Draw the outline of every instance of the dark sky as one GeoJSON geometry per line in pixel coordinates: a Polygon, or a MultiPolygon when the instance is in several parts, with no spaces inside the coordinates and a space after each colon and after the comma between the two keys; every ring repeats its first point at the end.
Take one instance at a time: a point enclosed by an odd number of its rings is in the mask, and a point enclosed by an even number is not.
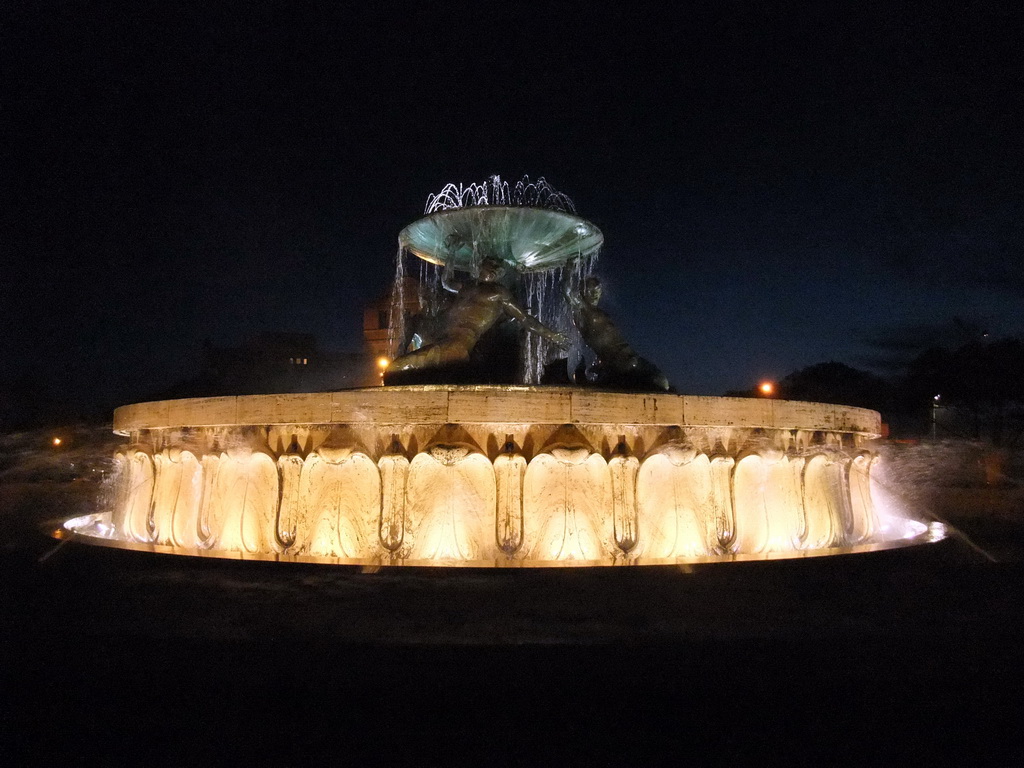
{"type": "Polygon", "coordinates": [[[158,390],[194,370],[203,339],[235,344],[262,330],[312,331],[328,349],[358,349],[363,302],[383,292],[392,273],[397,233],[445,183],[541,175],[575,199],[580,212],[603,229],[607,243],[598,269],[607,283],[607,306],[643,354],[661,364],[680,391],[716,394],[829,359],[865,366],[887,340],[923,337],[959,317],[1000,335],[1024,332],[1024,199],[1022,16],[1013,3],[863,4],[843,14],[823,2],[768,11],[724,3],[655,12],[635,3],[604,13],[593,3],[508,4],[498,9],[442,2],[389,12],[379,4],[254,3],[230,11],[215,2],[190,11],[175,3],[38,3],[10,3],[3,12],[4,162],[1,384],[29,371],[59,394],[112,404],[158,390]]]}

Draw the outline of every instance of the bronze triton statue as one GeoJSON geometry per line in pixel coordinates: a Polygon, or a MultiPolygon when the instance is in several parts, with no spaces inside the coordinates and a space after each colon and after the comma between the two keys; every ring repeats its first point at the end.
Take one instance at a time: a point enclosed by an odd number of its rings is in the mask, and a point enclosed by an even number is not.
{"type": "Polygon", "coordinates": [[[568,340],[564,335],[549,328],[528,314],[516,303],[510,290],[499,282],[504,270],[502,262],[487,257],[481,264],[478,279],[458,287],[445,283],[445,287],[456,292],[456,296],[445,314],[444,325],[436,339],[422,347],[397,358],[387,368],[387,378],[395,382],[406,379],[409,372],[432,370],[455,369],[468,363],[472,352],[484,335],[502,320],[511,319],[530,331],[540,335],[562,348],[568,347],[568,340]]]}
{"type": "Polygon", "coordinates": [[[572,310],[573,320],[583,340],[596,354],[597,359],[592,368],[598,386],[636,390],[658,390],[667,391],[671,388],[666,377],[654,364],[641,357],[631,348],[606,312],[598,307],[602,292],[600,280],[595,277],[587,277],[579,295],[574,294],[567,284],[562,290],[572,310]]]}

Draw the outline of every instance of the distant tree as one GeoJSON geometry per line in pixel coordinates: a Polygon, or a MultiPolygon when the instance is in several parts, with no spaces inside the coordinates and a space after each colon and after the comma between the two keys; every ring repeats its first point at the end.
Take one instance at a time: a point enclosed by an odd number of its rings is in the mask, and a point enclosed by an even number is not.
{"type": "MultiPolygon", "coordinates": [[[[835,361],[815,364],[789,374],[776,384],[774,398],[866,407],[881,412],[893,435],[921,436],[929,434],[937,407],[955,409],[944,413],[957,416],[958,436],[991,441],[997,447],[1011,448],[1024,446],[1024,341],[1016,337],[990,341],[984,333],[969,335],[968,341],[955,348],[934,346],[919,353],[907,363],[904,370],[888,379],[835,361]]],[[[753,397],[763,396],[757,389],[727,392],[730,396],[753,397]]]]}
{"type": "MultiPolygon", "coordinates": [[[[809,366],[789,374],[777,383],[772,396],[781,399],[819,402],[870,408],[882,411],[892,406],[894,395],[894,387],[889,381],[869,372],[857,369],[837,361],[830,361],[809,366]]],[[[764,396],[756,389],[727,392],[728,396],[753,397],[764,396]]]]}
{"type": "Polygon", "coordinates": [[[777,396],[784,399],[813,401],[870,408],[876,410],[886,410],[892,406],[893,386],[884,379],[869,372],[857,369],[836,361],[830,361],[809,366],[789,374],[778,383],[777,396]]]}

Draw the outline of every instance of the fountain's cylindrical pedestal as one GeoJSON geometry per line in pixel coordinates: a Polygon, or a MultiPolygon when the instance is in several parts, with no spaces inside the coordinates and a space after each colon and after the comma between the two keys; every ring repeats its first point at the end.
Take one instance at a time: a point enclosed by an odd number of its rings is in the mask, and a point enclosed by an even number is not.
{"type": "Polygon", "coordinates": [[[637,564],[760,556],[792,556],[881,543],[879,513],[872,487],[873,441],[880,433],[880,415],[865,409],[774,400],[618,393],[570,388],[457,386],[383,387],[327,393],[209,398],[136,404],[116,410],[114,428],[131,439],[115,458],[120,470],[118,491],[104,528],[113,540],[172,551],[225,556],[403,565],[539,566],[637,564]]]}

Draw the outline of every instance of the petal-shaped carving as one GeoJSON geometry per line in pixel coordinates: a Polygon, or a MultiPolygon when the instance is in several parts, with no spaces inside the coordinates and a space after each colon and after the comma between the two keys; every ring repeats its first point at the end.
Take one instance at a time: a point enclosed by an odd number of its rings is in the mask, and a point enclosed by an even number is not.
{"type": "Polygon", "coordinates": [[[203,456],[201,461],[202,473],[202,493],[199,516],[198,534],[200,546],[205,547],[212,546],[215,539],[213,529],[215,514],[216,486],[221,457],[220,453],[210,453],[203,456]]]}
{"type": "Polygon", "coordinates": [[[528,465],[524,483],[524,547],[528,559],[540,561],[575,560],[594,560],[610,555],[612,546],[610,485],[607,464],[599,454],[590,454],[584,449],[567,449],[560,448],[536,456],[528,465]]]}
{"type": "Polygon", "coordinates": [[[216,472],[212,481],[204,480],[204,507],[201,513],[201,522],[206,524],[206,529],[201,531],[209,534],[206,542],[209,547],[218,548],[221,539],[225,523],[225,515],[230,502],[227,497],[231,487],[229,476],[237,473],[237,468],[231,468],[234,463],[227,453],[221,453],[216,463],[216,472]],[[225,476],[222,482],[222,470],[225,470],[225,476]]]}
{"type": "Polygon", "coordinates": [[[490,461],[483,455],[447,446],[437,446],[429,452],[418,454],[411,463],[409,473],[408,534],[412,540],[409,557],[415,560],[424,559],[437,561],[494,559],[493,533],[496,500],[494,470],[490,461]]]}
{"type": "Polygon", "coordinates": [[[289,452],[278,457],[277,462],[280,484],[280,496],[278,508],[278,518],[275,528],[276,534],[275,551],[281,552],[291,548],[301,551],[309,530],[299,522],[303,515],[303,492],[301,488],[301,476],[304,464],[302,456],[295,452],[289,452]]]}
{"type": "Polygon", "coordinates": [[[734,468],[734,503],[735,533],[732,540],[731,550],[740,553],[760,553],[767,547],[769,525],[766,495],[766,485],[768,470],[766,462],[759,455],[753,454],[741,458],[734,468]]]}
{"type": "Polygon", "coordinates": [[[269,553],[274,551],[279,495],[279,481],[276,463],[268,454],[241,448],[222,453],[214,494],[214,505],[211,523],[216,548],[254,553],[269,553]]]}
{"type": "MultiPolygon", "coordinates": [[[[760,455],[748,455],[739,461],[734,472],[734,508],[736,523],[736,534],[733,544],[733,551],[742,553],[777,552],[790,552],[798,549],[803,521],[799,477],[788,458],[774,450],[760,455]]],[[[803,460],[797,460],[801,468],[803,460]]]]}
{"type": "Polygon", "coordinates": [[[799,549],[803,520],[802,494],[800,483],[800,472],[803,466],[803,460],[783,456],[777,460],[768,462],[765,491],[765,506],[769,525],[766,550],[773,552],[791,552],[799,549]]]}
{"type": "Polygon", "coordinates": [[[153,508],[153,519],[156,543],[192,548],[199,546],[199,514],[202,495],[202,469],[198,459],[191,451],[168,447],[154,457],[156,469],[153,508]]]}
{"type": "Polygon", "coordinates": [[[377,465],[363,452],[336,455],[333,462],[314,452],[307,458],[302,470],[301,494],[304,504],[302,523],[304,542],[300,551],[316,555],[355,558],[368,558],[379,554],[378,526],[380,518],[381,482],[377,465]]]}
{"type": "Polygon", "coordinates": [[[382,456],[378,461],[381,484],[381,513],[378,531],[379,539],[386,550],[393,553],[398,552],[404,543],[406,520],[407,487],[410,462],[403,454],[392,451],[382,456]]]}
{"type": "Polygon", "coordinates": [[[711,464],[708,455],[670,448],[653,454],[644,459],[639,471],[637,488],[640,536],[639,555],[652,558],[662,558],[707,555],[717,546],[712,490],[711,464]]]}
{"type": "Polygon", "coordinates": [[[793,510],[796,519],[794,523],[796,535],[793,545],[798,549],[804,549],[807,538],[807,515],[805,509],[805,498],[804,473],[806,462],[804,456],[788,455],[787,460],[790,477],[786,482],[796,495],[796,499],[793,510]]]}
{"type": "Polygon", "coordinates": [[[862,454],[853,458],[849,465],[848,487],[850,491],[851,511],[853,523],[852,530],[850,535],[851,543],[863,542],[872,536],[877,528],[877,523],[871,489],[871,472],[877,459],[867,454],[862,454]]]}
{"type": "MultiPolygon", "coordinates": [[[[840,544],[843,539],[843,523],[842,508],[845,489],[842,480],[842,466],[828,454],[817,454],[806,460],[803,477],[804,501],[804,534],[802,545],[805,549],[813,549],[831,547],[840,544]]],[[[848,496],[846,502],[848,507],[848,496]]]]}
{"type": "Polygon", "coordinates": [[[152,539],[149,525],[155,480],[155,471],[153,462],[148,452],[136,447],[129,447],[115,460],[122,469],[117,507],[113,521],[116,530],[120,536],[130,541],[148,542],[152,539]]]}
{"type": "Polygon", "coordinates": [[[151,541],[165,545],[170,543],[171,518],[180,484],[180,467],[176,467],[161,451],[153,456],[154,474],[154,489],[148,524],[151,534],[151,541]]]}
{"type": "Polygon", "coordinates": [[[716,455],[710,459],[711,477],[711,499],[718,542],[716,549],[729,550],[735,536],[735,520],[732,495],[733,489],[733,469],[736,461],[730,456],[716,455]]]}
{"type": "Polygon", "coordinates": [[[523,542],[523,486],[527,463],[521,454],[514,452],[504,452],[499,454],[494,463],[494,470],[496,482],[496,542],[499,549],[509,556],[519,551],[523,542]]]}
{"type": "Polygon", "coordinates": [[[839,528],[842,533],[839,544],[844,545],[852,543],[855,529],[848,477],[848,470],[849,458],[843,458],[834,460],[830,468],[830,481],[835,497],[839,520],[839,528]]]}
{"type": "Polygon", "coordinates": [[[613,456],[608,462],[608,467],[611,484],[613,531],[615,544],[625,553],[630,553],[638,544],[638,523],[636,493],[636,486],[639,467],[639,461],[635,456],[620,453],[613,456]]]}

